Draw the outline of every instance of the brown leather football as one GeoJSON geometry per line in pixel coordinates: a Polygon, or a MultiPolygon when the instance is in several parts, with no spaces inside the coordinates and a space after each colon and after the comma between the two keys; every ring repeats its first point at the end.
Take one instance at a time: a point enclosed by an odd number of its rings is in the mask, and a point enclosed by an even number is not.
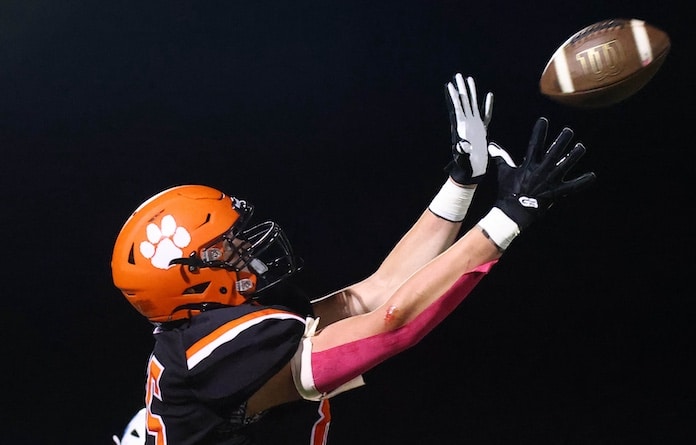
{"type": "Polygon", "coordinates": [[[651,79],[663,63],[669,51],[671,43],[667,33],[641,20],[635,19],[612,19],[598,22],[579,31],[573,35],[556,50],[544,69],[540,79],[539,86],[541,93],[553,100],[566,105],[587,108],[605,107],[624,100],[638,91],[651,79]]]}

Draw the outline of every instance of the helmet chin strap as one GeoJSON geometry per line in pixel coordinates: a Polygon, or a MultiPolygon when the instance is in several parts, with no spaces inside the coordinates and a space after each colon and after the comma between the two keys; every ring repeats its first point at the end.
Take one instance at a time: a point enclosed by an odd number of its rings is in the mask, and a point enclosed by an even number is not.
{"type": "Polygon", "coordinates": [[[189,271],[193,272],[201,268],[210,267],[210,265],[202,260],[196,253],[197,252],[192,252],[188,258],[175,258],[169,261],[169,265],[184,265],[188,266],[189,271]]]}
{"type": "MultiPolygon", "coordinates": [[[[188,258],[177,258],[170,260],[169,265],[187,265],[190,272],[194,272],[198,269],[211,267],[230,268],[227,264],[221,261],[215,262],[205,262],[193,252],[188,258]]],[[[261,260],[254,258],[249,262],[248,266],[251,271],[258,276],[261,276],[269,270],[268,266],[261,260]]],[[[235,281],[235,287],[238,292],[243,293],[252,290],[255,286],[255,282],[248,278],[243,278],[235,281]]],[[[178,310],[185,307],[181,306],[175,309],[178,310]]]]}
{"type": "Polygon", "coordinates": [[[175,258],[169,261],[169,265],[187,265],[190,272],[194,272],[198,269],[204,268],[217,267],[227,269],[229,269],[229,267],[225,262],[221,261],[210,261],[206,262],[199,257],[196,252],[192,252],[188,258],[175,258]]]}

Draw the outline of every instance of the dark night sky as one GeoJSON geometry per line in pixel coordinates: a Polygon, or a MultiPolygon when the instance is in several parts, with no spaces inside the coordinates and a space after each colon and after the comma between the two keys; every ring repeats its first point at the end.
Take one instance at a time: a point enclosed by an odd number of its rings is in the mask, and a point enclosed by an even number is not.
{"type": "MultiPolygon", "coordinates": [[[[562,202],[514,243],[507,255],[457,311],[418,346],[369,373],[368,386],[335,398],[331,443],[612,444],[682,443],[696,439],[693,341],[696,306],[689,276],[694,272],[693,188],[695,159],[692,133],[694,40],[685,1],[466,2],[453,0],[189,2],[175,1],[115,2],[7,0],[0,3],[0,140],[5,208],[3,215],[5,250],[3,314],[6,346],[3,356],[5,421],[2,435],[8,443],[109,444],[140,406],[145,363],[152,344],[149,326],[112,285],[109,266],[112,244],[127,215],[143,200],[170,185],[205,183],[254,202],[258,217],[279,221],[307,265],[297,279],[312,294],[321,295],[367,276],[417,217],[446,177],[442,167],[449,161],[449,128],[443,84],[457,71],[475,77],[480,95],[491,89],[496,96],[490,137],[520,157],[537,116],[549,117],[553,135],[568,124],[589,149],[579,168],[595,171],[600,179],[591,190],[562,202]],[[673,49],[655,78],[636,95],[613,107],[580,111],[556,104],[538,94],[537,80],[552,51],[574,32],[601,19],[639,17],[669,33],[673,49]]],[[[492,205],[492,182],[483,183],[467,221],[472,225],[492,205]]]]}

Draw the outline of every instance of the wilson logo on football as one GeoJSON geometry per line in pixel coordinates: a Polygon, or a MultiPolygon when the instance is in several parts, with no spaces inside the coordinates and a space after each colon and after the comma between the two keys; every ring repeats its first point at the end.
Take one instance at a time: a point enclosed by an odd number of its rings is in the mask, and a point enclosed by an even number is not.
{"type": "Polygon", "coordinates": [[[585,75],[592,76],[598,82],[603,80],[607,77],[620,74],[625,63],[625,54],[620,42],[615,39],[580,52],[576,54],[576,60],[580,63],[582,70],[585,75]]]}

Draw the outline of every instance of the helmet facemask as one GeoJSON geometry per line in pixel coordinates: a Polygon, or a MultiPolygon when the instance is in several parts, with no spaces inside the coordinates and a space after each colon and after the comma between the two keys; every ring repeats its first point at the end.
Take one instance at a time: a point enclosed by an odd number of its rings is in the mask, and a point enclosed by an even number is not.
{"type": "Polygon", "coordinates": [[[171,260],[170,264],[186,264],[191,272],[201,268],[220,268],[240,273],[239,278],[235,283],[237,291],[251,298],[257,293],[277,283],[300,269],[301,265],[299,259],[294,255],[288,239],[281,227],[274,222],[268,221],[255,225],[247,229],[254,211],[253,206],[242,200],[231,198],[235,209],[239,214],[239,218],[229,230],[197,252],[193,252],[188,258],[178,258],[171,260]],[[249,273],[256,276],[255,282],[248,278],[242,278],[249,273]]]}

